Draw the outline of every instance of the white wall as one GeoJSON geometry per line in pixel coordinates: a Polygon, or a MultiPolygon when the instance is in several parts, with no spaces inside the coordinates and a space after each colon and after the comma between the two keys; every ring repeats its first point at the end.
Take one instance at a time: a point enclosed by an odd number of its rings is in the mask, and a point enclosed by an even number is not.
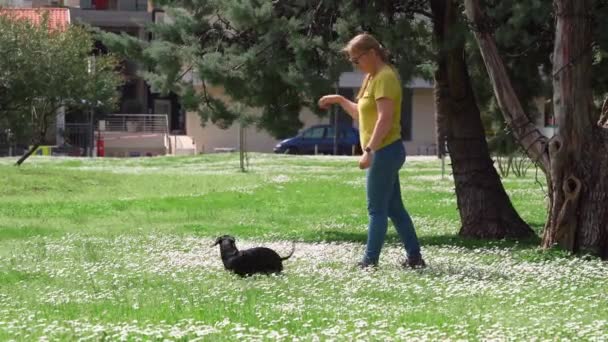
{"type": "MultiPolygon", "coordinates": [[[[197,153],[208,153],[213,152],[217,148],[231,148],[238,149],[239,135],[239,128],[238,123],[234,124],[229,128],[225,130],[221,129],[209,122],[205,127],[201,127],[201,121],[199,115],[194,112],[188,112],[186,116],[186,134],[193,138],[196,148],[197,153]]],[[[261,131],[254,127],[249,127],[245,129],[245,140],[247,150],[253,152],[272,152],[273,148],[280,141],[272,137],[267,131],[261,131]]],[[[303,121],[306,127],[317,124],[329,123],[327,118],[321,119],[316,116],[309,109],[303,109],[300,115],[300,120],[303,121]]]]}
{"type": "MultiPolygon", "coordinates": [[[[412,140],[406,142],[406,148],[409,155],[424,154],[435,154],[435,149],[434,145],[436,141],[434,117],[434,101],[432,84],[420,79],[415,79],[408,84],[415,87],[413,91],[412,130],[412,140]]],[[[205,128],[201,127],[200,117],[195,112],[188,112],[186,116],[186,134],[194,139],[197,153],[206,153],[213,152],[215,148],[233,148],[238,149],[238,123],[226,130],[219,129],[210,122],[205,128]]],[[[255,152],[271,152],[278,140],[274,138],[264,131],[259,131],[255,128],[251,127],[246,129],[246,138],[247,150],[255,152]]],[[[305,108],[300,112],[300,119],[304,124],[304,128],[319,124],[329,124],[329,117],[321,118],[312,113],[309,109],[305,108]]],[[[360,86],[361,74],[352,72],[343,74],[340,81],[340,86],[360,86]]],[[[223,93],[221,89],[211,89],[210,92],[215,96],[225,101],[230,101],[223,93]]]]}
{"type": "MultiPolygon", "coordinates": [[[[413,95],[412,128],[412,140],[406,142],[406,148],[409,155],[426,154],[435,154],[434,146],[436,139],[434,117],[434,102],[432,89],[415,89],[413,95]]],[[[238,148],[238,123],[226,130],[221,129],[209,122],[204,128],[200,126],[201,121],[197,113],[188,112],[186,118],[186,134],[193,138],[197,149],[197,153],[206,153],[213,152],[215,148],[238,148]]],[[[259,131],[255,128],[251,127],[246,129],[247,150],[257,152],[271,152],[278,140],[272,137],[266,131],[259,131]]],[[[300,114],[300,120],[304,122],[304,127],[309,127],[313,125],[330,123],[328,117],[320,118],[305,107],[300,114]]]]}
{"type": "Polygon", "coordinates": [[[30,8],[31,8],[33,4],[33,0],[0,0],[0,6],[7,7],[30,8]]]}
{"type": "Polygon", "coordinates": [[[406,150],[409,155],[430,154],[434,154],[436,150],[435,146],[436,142],[435,117],[435,107],[434,102],[433,89],[427,88],[417,88],[413,90],[412,109],[412,141],[406,141],[406,150]]]}

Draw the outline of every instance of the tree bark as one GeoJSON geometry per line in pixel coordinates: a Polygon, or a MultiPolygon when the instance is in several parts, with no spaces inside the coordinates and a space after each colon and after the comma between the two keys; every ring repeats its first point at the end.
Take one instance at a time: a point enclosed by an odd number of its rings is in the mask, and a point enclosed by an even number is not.
{"type": "Polygon", "coordinates": [[[535,233],[521,218],[513,207],[490,157],[480,113],[470,81],[464,53],[464,27],[457,20],[457,5],[451,0],[431,0],[431,7],[434,17],[434,34],[438,44],[438,69],[435,75],[435,99],[437,111],[436,116],[439,153],[442,154],[445,141],[449,151],[456,190],[457,200],[462,225],[460,231],[461,236],[492,239],[529,237],[535,233]]]}
{"type": "Polygon", "coordinates": [[[40,143],[33,144],[29,151],[26,153],[21,157],[18,160],[15,164],[15,166],[19,166],[28,158],[29,158],[40,145],[40,143]]]}
{"type": "Polygon", "coordinates": [[[608,177],[601,171],[608,169],[608,136],[606,127],[608,112],[606,101],[601,114],[594,108],[591,88],[592,44],[592,22],[593,0],[554,0],[557,15],[556,33],[553,57],[553,100],[556,123],[558,127],[557,134],[549,140],[540,136],[520,118],[524,114],[518,99],[515,95],[501,59],[497,51],[492,33],[479,30],[486,18],[477,0],[465,0],[466,14],[477,28],[475,34],[500,106],[506,119],[514,129],[516,138],[532,158],[540,163],[547,177],[549,192],[548,216],[543,235],[542,245],[546,248],[558,245],[572,252],[590,250],[608,259],[608,177]]]}
{"type": "Polygon", "coordinates": [[[538,130],[534,124],[525,113],[521,104],[517,97],[506,71],[506,69],[498,52],[495,41],[490,31],[486,30],[488,20],[481,10],[478,0],[465,0],[465,5],[467,17],[472,21],[475,26],[473,30],[489,75],[498,104],[509,127],[511,128],[515,138],[522,146],[526,154],[545,172],[550,169],[549,164],[549,159],[546,153],[547,138],[538,130]]]}
{"type": "Polygon", "coordinates": [[[35,150],[44,142],[45,138],[49,125],[49,121],[51,117],[59,108],[55,106],[51,106],[52,109],[48,111],[44,111],[41,117],[33,106],[32,109],[32,124],[34,128],[34,132],[36,132],[32,140],[32,146],[28,152],[23,155],[15,164],[15,166],[19,166],[34,153],[35,150]]]}

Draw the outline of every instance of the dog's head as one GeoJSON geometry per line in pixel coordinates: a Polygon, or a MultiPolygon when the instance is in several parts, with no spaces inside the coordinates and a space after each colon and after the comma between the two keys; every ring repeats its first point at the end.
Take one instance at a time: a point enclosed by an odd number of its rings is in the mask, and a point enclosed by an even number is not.
{"type": "Polygon", "coordinates": [[[232,236],[228,235],[224,235],[217,238],[214,244],[211,245],[211,247],[215,246],[219,244],[221,248],[225,248],[236,249],[235,238],[232,236]]]}

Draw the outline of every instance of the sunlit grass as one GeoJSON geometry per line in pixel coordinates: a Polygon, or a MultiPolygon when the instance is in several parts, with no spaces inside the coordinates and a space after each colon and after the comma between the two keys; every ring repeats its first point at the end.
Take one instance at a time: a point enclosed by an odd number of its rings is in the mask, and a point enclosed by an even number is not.
{"type": "MultiPolygon", "coordinates": [[[[222,154],[201,156],[94,160],[33,158],[17,169],[5,158],[0,163],[0,340],[153,339],[256,340],[508,340],[601,339],[608,334],[608,298],[605,283],[608,266],[597,259],[573,258],[559,251],[540,252],[537,241],[469,241],[458,237],[459,222],[451,177],[441,175],[439,160],[410,158],[401,173],[404,201],[415,222],[429,268],[421,271],[406,271],[398,267],[404,253],[391,229],[377,272],[358,271],[353,266],[363,253],[367,222],[363,173],[356,168],[356,159],[345,157],[301,157],[252,154],[250,172],[240,174],[237,155],[222,154]],[[285,255],[297,240],[295,256],[286,262],[283,276],[240,278],[224,271],[217,249],[209,247],[216,235],[233,234],[241,248],[266,245],[285,255]]],[[[526,179],[508,178],[503,181],[519,213],[538,231],[543,225],[545,213],[543,192],[532,171],[526,179]]]]}

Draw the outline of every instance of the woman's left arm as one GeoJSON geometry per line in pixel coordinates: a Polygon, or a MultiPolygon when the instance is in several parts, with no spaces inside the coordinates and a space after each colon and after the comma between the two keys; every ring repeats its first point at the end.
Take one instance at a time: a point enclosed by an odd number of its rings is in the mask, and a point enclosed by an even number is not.
{"type": "Polygon", "coordinates": [[[393,124],[393,120],[395,107],[393,100],[389,98],[383,97],[384,98],[377,99],[376,102],[378,117],[371,137],[367,147],[369,147],[372,151],[376,151],[378,149],[382,142],[389,132],[393,124]]]}

